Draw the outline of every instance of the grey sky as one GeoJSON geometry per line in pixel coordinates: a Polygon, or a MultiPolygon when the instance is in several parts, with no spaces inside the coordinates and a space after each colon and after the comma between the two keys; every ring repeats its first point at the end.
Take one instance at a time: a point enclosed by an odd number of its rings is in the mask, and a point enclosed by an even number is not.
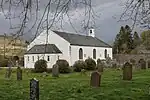
{"type": "MultiPolygon", "coordinates": [[[[121,2],[126,0],[92,0],[93,8],[94,10],[100,17],[96,19],[96,26],[99,27],[95,29],[96,36],[101,39],[107,42],[110,41],[114,40],[115,36],[119,31],[121,25],[124,25],[132,22],[116,22],[118,21],[121,14],[123,10],[123,6],[119,6],[123,3],[121,2]]],[[[81,13],[82,15],[82,8],[77,12],[78,11],[71,12],[74,14],[72,22],[75,27],[75,28],[80,30],[81,19],[85,18],[80,15],[81,13]]],[[[5,33],[10,32],[9,27],[9,21],[6,21],[2,15],[0,15],[0,32],[2,35],[5,31],[5,33]]],[[[69,23],[66,22],[64,25],[64,31],[70,32],[74,32],[74,28],[73,30],[69,23]]],[[[42,4],[43,6],[45,2],[42,2],[42,4]]],[[[67,21],[67,18],[66,19],[67,21]]]]}

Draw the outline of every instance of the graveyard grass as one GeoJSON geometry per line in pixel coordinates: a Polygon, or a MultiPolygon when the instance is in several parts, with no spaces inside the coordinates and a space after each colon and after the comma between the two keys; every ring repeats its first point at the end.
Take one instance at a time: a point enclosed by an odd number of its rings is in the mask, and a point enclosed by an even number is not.
{"type": "Polygon", "coordinates": [[[50,73],[48,77],[42,77],[41,74],[31,73],[27,73],[24,69],[23,72],[23,80],[21,81],[16,81],[16,73],[14,69],[11,79],[5,79],[5,70],[7,69],[0,69],[0,100],[29,100],[29,80],[34,77],[39,80],[40,88],[40,100],[150,100],[150,93],[149,95],[150,89],[149,91],[150,83],[150,70],[138,70],[133,72],[133,77],[132,81],[124,81],[121,79],[122,71],[111,69],[104,69],[104,73],[102,75],[101,84],[100,88],[94,88],[90,87],[90,73],[92,72],[87,72],[87,75],[81,75],[81,73],[62,74],[59,78],[52,78],[50,73]]]}

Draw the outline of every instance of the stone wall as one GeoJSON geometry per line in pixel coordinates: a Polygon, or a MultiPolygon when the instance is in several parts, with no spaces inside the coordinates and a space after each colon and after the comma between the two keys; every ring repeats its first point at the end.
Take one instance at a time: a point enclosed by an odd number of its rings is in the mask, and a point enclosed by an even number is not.
{"type": "Polygon", "coordinates": [[[114,57],[112,58],[116,59],[116,60],[119,64],[123,64],[127,61],[130,61],[130,59],[134,59],[136,62],[137,64],[140,59],[148,60],[149,62],[150,58],[150,54],[136,54],[138,55],[130,54],[116,54],[112,56],[114,57]]]}

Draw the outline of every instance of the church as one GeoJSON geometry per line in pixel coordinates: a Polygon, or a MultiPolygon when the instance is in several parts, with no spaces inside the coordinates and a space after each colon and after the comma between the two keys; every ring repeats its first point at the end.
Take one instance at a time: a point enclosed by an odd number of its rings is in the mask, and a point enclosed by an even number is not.
{"type": "Polygon", "coordinates": [[[63,59],[67,60],[70,66],[74,64],[76,60],[84,60],[88,58],[89,57],[95,60],[95,61],[98,59],[105,59],[109,56],[112,60],[112,47],[106,43],[96,37],[95,38],[95,33],[93,28],[92,28],[88,30],[88,35],[83,35],[70,33],[58,31],[49,30],[48,33],[48,35],[46,31],[44,31],[41,33],[28,45],[27,50],[27,51],[24,56],[24,62],[25,68],[34,68],[34,65],[37,60],[42,59],[46,60],[47,62],[48,68],[52,68],[53,64],[55,64],[58,59],[63,59]]]}

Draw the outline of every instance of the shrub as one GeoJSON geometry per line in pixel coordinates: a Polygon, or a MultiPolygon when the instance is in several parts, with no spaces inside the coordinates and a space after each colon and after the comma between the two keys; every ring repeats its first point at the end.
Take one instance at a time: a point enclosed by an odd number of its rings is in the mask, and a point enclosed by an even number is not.
{"type": "Polygon", "coordinates": [[[8,67],[8,59],[2,59],[0,62],[0,67],[8,67]]]}
{"type": "Polygon", "coordinates": [[[81,70],[86,68],[87,65],[86,65],[85,61],[79,60],[75,62],[73,66],[74,71],[77,72],[81,72],[81,70]]]}
{"type": "Polygon", "coordinates": [[[89,58],[85,60],[85,62],[87,65],[85,69],[88,70],[95,70],[96,68],[96,62],[91,58],[89,58]]]}
{"type": "Polygon", "coordinates": [[[34,67],[35,72],[40,73],[48,71],[47,70],[47,61],[46,61],[42,59],[37,61],[36,60],[34,67]]]}
{"type": "Polygon", "coordinates": [[[103,62],[99,59],[97,59],[97,64],[100,63],[101,63],[103,62]]]}
{"type": "Polygon", "coordinates": [[[59,68],[59,72],[62,73],[70,73],[71,71],[70,66],[69,68],[69,64],[66,60],[62,59],[61,60],[57,60],[56,64],[58,64],[59,68]]]}

